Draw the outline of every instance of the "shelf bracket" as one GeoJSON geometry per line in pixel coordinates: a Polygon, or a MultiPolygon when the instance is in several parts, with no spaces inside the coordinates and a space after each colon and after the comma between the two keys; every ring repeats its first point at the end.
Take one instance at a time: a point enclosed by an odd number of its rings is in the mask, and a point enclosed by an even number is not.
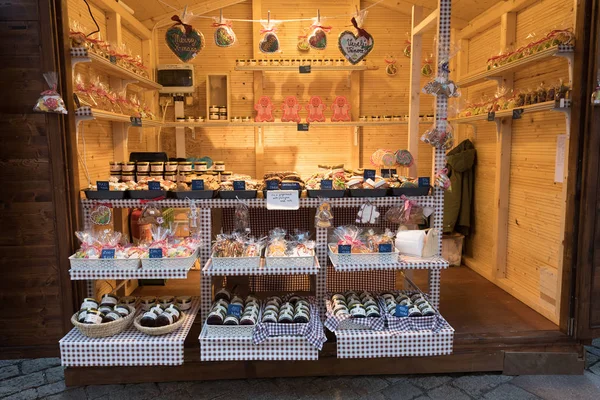
{"type": "Polygon", "coordinates": [[[494,122],[496,126],[496,131],[497,143],[500,139],[500,131],[502,127],[502,119],[498,118],[496,118],[495,117],[494,122]]]}
{"type": "Polygon", "coordinates": [[[347,88],[351,88],[351,81],[352,71],[348,71],[347,76],[346,82],[346,86],[347,88]]]}
{"type": "Polygon", "coordinates": [[[72,56],[71,61],[72,68],[74,68],[76,64],[81,63],[89,63],[91,62],[91,58],[87,57],[73,57],[72,56]]]}
{"type": "Polygon", "coordinates": [[[566,58],[568,63],[569,81],[569,86],[572,86],[573,82],[573,70],[574,56],[574,52],[570,51],[566,52],[560,52],[560,51],[553,55],[556,57],[565,58],[566,58]]]}
{"type": "Polygon", "coordinates": [[[504,80],[505,79],[501,76],[489,76],[491,77],[487,77],[486,80],[493,81],[495,81],[498,86],[501,86],[504,80]]]}
{"type": "Polygon", "coordinates": [[[571,112],[570,103],[569,106],[562,108],[555,108],[551,110],[553,111],[560,112],[565,114],[566,122],[566,135],[567,139],[570,139],[571,123],[571,112]]]}

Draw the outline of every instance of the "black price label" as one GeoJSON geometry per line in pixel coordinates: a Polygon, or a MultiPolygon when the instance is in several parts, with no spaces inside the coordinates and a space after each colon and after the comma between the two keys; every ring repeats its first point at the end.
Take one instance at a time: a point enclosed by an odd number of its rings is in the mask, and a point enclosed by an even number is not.
{"type": "Polygon", "coordinates": [[[240,304],[229,304],[227,308],[227,314],[229,315],[233,315],[240,319],[242,315],[242,305],[240,304]]]}
{"type": "Polygon", "coordinates": [[[391,169],[381,169],[381,176],[384,178],[389,178],[391,177],[390,170],[391,169]]]}
{"type": "Polygon", "coordinates": [[[521,117],[524,111],[523,109],[514,109],[512,114],[512,118],[513,120],[517,119],[521,119],[521,117]]]}
{"type": "Polygon", "coordinates": [[[275,180],[269,180],[266,182],[267,190],[279,190],[279,181],[275,180]]]}
{"type": "Polygon", "coordinates": [[[397,306],[396,304],[395,315],[397,317],[407,317],[409,308],[408,306],[398,304],[397,306]]]}
{"type": "Polygon", "coordinates": [[[390,172],[390,176],[398,175],[397,174],[397,170],[395,169],[391,169],[389,170],[390,172]]]}
{"type": "Polygon", "coordinates": [[[282,182],[281,187],[282,190],[300,190],[300,187],[299,183],[295,182],[282,182]]]}
{"type": "Polygon", "coordinates": [[[204,181],[202,180],[192,180],[192,184],[191,186],[192,190],[204,190],[204,181]]]}
{"type": "Polygon", "coordinates": [[[419,177],[418,180],[418,186],[421,187],[429,187],[430,185],[430,178],[428,177],[419,177]]]}
{"type": "Polygon", "coordinates": [[[100,258],[105,259],[114,259],[115,257],[115,249],[102,249],[101,253],[100,258]]]}
{"type": "Polygon", "coordinates": [[[364,179],[367,180],[369,179],[374,180],[376,176],[376,171],[372,169],[365,169],[363,175],[364,179]]]}
{"type": "Polygon", "coordinates": [[[321,190],[332,190],[332,180],[323,180],[320,182],[320,186],[321,190]]]}
{"type": "Polygon", "coordinates": [[[149,258],[154,259],[163,258],[163,252],[162,248],[150,248],[149,251],[149,258]]]}
{"type": "Polygon", "coordinates": [[[495,112],[491,111],[493,112],[488,112],[487,119],[487,121],[492,122],[495,120],[495,112]]]}
{"type": "Polygon", "coordinates": [[[130,120],[131,126],[136,127],[142,127],[142,119],[139,117],[130,117],[130,120]]]}
{"type": "Polygon", "coordinates": [[[234,180],[233,185],[234,190],[246,190],[246,182],[244,181],[235,181],[234,180]]]}
{"type": "Polygon", "coordinates": [[[297,131],[309,131],[309,124],[307,123],[298,123],[297,126],[297,131]]]}
{"type": "Polygon", "coordinates": [[[110,57],[109,55],[109,60],[111,63],[116,64],[117,60],[116,56],[111,55],[110,57]]]}
{"type": "Polygon", "coordinates": [[[148,189],[156,191],[157,190],[161,190],[160,182],[156,181],[149,181],[148,184],[148,189]]]}
{"type": "Polygon", "coordinates": [[[299,73],[303,74],[310,73],[311,73],[311,66],[309,65],[305,66],[299,66],[299,73]]]}
{"type": "Polygon", "coordinates": [[[351,254],[351,245],[338,245],[338,253],[341,254],[351,254]]]}
{"type": "Polygon", "coordinates": [[[109,187],[109,182],[107,181],[97,181],[96,185],[98,191],[106,191],[110,190],[109,187]]]}
{"type": "Polygon", "coordinates": [[[380,253],[391,253],[392,251],[392,244],[390,243],[386,243],[388,244],[379,244],[378,247],[380,253]]]}

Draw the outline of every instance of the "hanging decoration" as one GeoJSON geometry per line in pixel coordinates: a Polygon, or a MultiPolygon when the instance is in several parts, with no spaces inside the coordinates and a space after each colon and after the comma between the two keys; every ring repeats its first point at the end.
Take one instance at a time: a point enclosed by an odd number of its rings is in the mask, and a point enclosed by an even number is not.
{"type": "Polygon", "coordinates": [[[255,122],[274,122],[273,111],[273,106],[270,97],[266,96],[261,96],[257,104],[255,104],[254,109],[256,110],[257,114],[255,118],[255,122]]]}
{"type": "Polygon", "coordinates": [[[110,208],[106,205],[98,205],[91,211],[90,216],[90,220],[94,225],[103,226],[111,224],[112,213],[110,208]]]}
{"type": "Polygon", "coordinates": [[[310,100],[306,107],[308,114],[306,120],[308,123],[317,122],[325,122],[324,110],[326,109],[326,105],[322,103],[322,99],[318,96],[313,96],[310,100]]]}
{"type": "Polygon", "coordinates": [[[369,200],[361,205],[357,214],[356,223],[369,224],[375,224],[380,216],[380,212],[378,211],[376,206],[369,200]]]}
{"type": "Polygon", "coordinates": [[[331,120],[333,122],[346,122],[351,121],[350,106],[346,97],[344,96],[337,96],[334,100],[331,106],[333,113],[331,120]]]}
{"type": "MultiPolygon", "coordinates": [[[[403,51],[404,56],[408,58],[411,58],[412,50],[412,45],[411,41],[407,39],[406,41],[405,39],[405,47],[403,51]]],[[[407,35],[408,37],[408,32],[407,35]]]]}
{"type": "Polygon", "coordinates": [[[445,168],[438,170],[435,176],[434,182],[434,186],[438,188],[440,188],[446,191],[451,191],[451,182],[447,174],[448,170],[445,168]]]}
{"type": "Polygon", "coordinates": [[[304,35],[299,35],[298,38],[297,47],[299,51],[303,52],[307,52],[310,50],[310,46],[308,42],[308,37],[305,33],[304,35]]]}
{"type": "Polygon", "coordinates": [[[358,33],[358,35],[350,31],[344,31],[339,35],[338,42],[339,49],[342,54],[351,64],[355,65],[361,61],[372,51],[374,44],[374,39],[369,33],[362,28],[368,12],[365,10],[361,10],[350,20],[358,33]]]}
{"type": "Polygon", "coordinates": [[[384,61],[385,61],[386,65],[386,74],[391,77],[395,76],[397,74],[398,70],[397,66],[396,65],[396,59],[392,56],[387,56],[384,61]]]}
{"type": "Polygon", "coordinates": [[[235,214],[234,212],[235,220],[235,231],[244,234],[250,233],[250,217],[249,208],[247,204],[243,201],[238,199],[238,200],[235,206],[235,214]]]}
{"type": "Polygon", "coordinates": [[[324,26],[321,21],[320,10],[317,10],[317,17],[315,18],[311,27],[312,31],[308,37],[308,43],[310,47],[316,50],[324,50],[327,46],[327,33],[333,28],[330,26],[324,26]]]}
{"type": "Polygon", "coordinates": [[[57,91],[58,78],[56,72],[52,71],[43,74],[44,78],[51,89],[42,91],[33,109],[33,110],[39,112],[45,112],[67,114],[67,110],[64,101],[61,96],[57,91]]]}
{"type": "Polygon", "coordinates": [[[315,216],[315,228],[328,228],[332,226],[332,222],[333,218],[332,209],[330,202],[326,200],[322,200],[318,207],[315,216]]]}
{"type": "Polygon", "coordinates": [[[220,16],[217,18],[213,18],[214,22],[212,26],[215,28],[214,37],[215,44],[219,47],[229,47],[235,44],[237,39],[235,34],[232,28],[232,21],[223,18],[222,10],[220,10],[220,16]]]}
{"type": "Polygon", "coordinates": [[[425,143],[430,144],[431,146],[443,149],[448,149],[452,148],[454,144],[454,140],[453,131],[451,126],[444,117],[441,121],[443,121],[444,129],[438,129],[435,125],[429,129],[422,135],[421,140],[425,143]]]}
{"type": "Polygon", "coordinates": [[[429,77],[434,73],[432,65],[433,61],[432,56],[425,58],[423,65],[421,69],[421,72],[422,76],[429,77]]]}
{"type": "Polygon", "coordinates": [[[281,120],[283,122],[293,122],[300,123],[301,119],[299,115],[300,106],[298,100],[295,96],[287,96],[282,104],[281,108],[283,113],[281,120]]]}
{"type": "Polygon", "coordinates": [[[280,23],[270,19],[270,11],[268,11],[268,17],[266,21],[262,20],[260,22],[263,28],[260,30],[260,34],[264,35],[259,43],[259,49],[262,53],[269,54],[276,53],[280,51],[280,44],[279,39],[276,33],[276,26],[280,23]]]}
{"type": "Polygon", "coordinates": [[[460,92],[458,86],[451,80],[441,77],[436,77],[434,80],[425,85],[425,87],[421,91],[426,94],[430,94],[435,96],[456,97],[460,97],[460,92]]]}
{"type": "Polygon", "coordinates": [[[203,34],[187,23],[192,19],[193,15],[192,13],[187,13],[187,6],[181,18],[179,16],[175,15],[170,19],[177,22],[167,30],[166,33],[165,39],[170,50],[183,62],[188,62],[196,57],[200,51],[204,48],[205,42],[203,34]]]}

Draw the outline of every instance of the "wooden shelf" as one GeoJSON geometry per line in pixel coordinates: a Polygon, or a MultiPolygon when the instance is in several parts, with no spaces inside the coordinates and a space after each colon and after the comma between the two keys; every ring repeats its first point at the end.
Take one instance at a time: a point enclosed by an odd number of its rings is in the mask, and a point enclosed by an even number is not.
{"type": "MultiPolygon", "coordinates": [[[[169,122],[164,124],[163,127],[177,127],[198,128],[221,127],[266,127],[270,126],[285,127],[297,127],[297,123],[293,122],[217,122],[208,121],[204,122],[169,122]]],[[[408,125],[408,121],[376,121],[378,122],[367,121],[363,122],[357,121],[351,122],[317,122],[308,124],[311,127],[338,127],[342,126],[349,127],[389,126],[408,125]]],[[[433,124],[433,121],[420,121],[419,124],[433,124]]]]}
{"type": "Polygon", "coordinates": [[[465,75],[458,80],[457,85],[462,88],[481,83],[489,79],[500,76],[505,73],[514,71],[522,68],[532,63],[538,62],[547,58],[555,56],[560,56],[569,58],[573,56],[573,46],[556,46],[506,64],[496,68],[483,70],[465,75]]]}
{"type": "Polygon", "coordinates": [[[122,79],[124,80],[126,84],[134,84],[142,88],[150,90],[158,90],[163,88],[161,85],[147,78],[141,76],[133,72],[118,65],[111,63],[109,60],[94,53],[83,51],[84,56],[80,55],[82,53],[82,49],[71,49],[72,61],[73,66],[78,63],[84,63],[91,62],[92,67],[97,70],[104,72],[110,76],[122,79]]]}
{"type": "MultiPolygon", "coordinates": [[[[299,66],[260,66],[236,66],[234,69],[237,71],[252,71],[275,72],[299,72],[299,66]]],[[[311,72],[344,71],[353,71],[376,70],[379,68],[365,65],[355,65],[333,66],[324,66],[311,66],[311,72]]]]}
{"type": "MultiPolygon", "coordinates": [[[[520,109],[524,110],[524,113],[540,112],[547,111],[566,111],[570,109],[569,107],[560,108],[556,107],[554,101],[545,102],[521,107],[516,107],[512,109],[506,110],[502,110],[495,113],[495,120],[512,117],[513,113],[513,110],[520,109]]],[[[479,121],[487,121],[488,115],[487,113],[483,113],[478,115],[466,117],[453,118],[449,119],[450,122],[461,123],[471,123],[479,121]]]]}
{"type": "MultiPolygon", "coordinates": [[[[102,110],[98,109],[93,109],[89,107],[81,107],[77,109],[75,114],[77,123],[84,120],[93,120],[91,119],[105,120],[113,122],[121,122],[131,124],[131,116],[102,110]]],[[[141,128],[152,127],[159,127],[163,125],[162,122],[155,120],[150,120],[142,119],[142,124],[141,128]]]]}

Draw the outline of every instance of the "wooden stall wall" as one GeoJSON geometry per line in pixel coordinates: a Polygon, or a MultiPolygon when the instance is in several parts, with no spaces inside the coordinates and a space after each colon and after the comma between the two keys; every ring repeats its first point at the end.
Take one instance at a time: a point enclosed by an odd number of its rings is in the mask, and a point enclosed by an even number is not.
{"type": "MultiPolygon", "coordinates": [[[[496,275],[496,266],[492,260],[490,250],[495,244],[493,232],[494,205],[494,167],[497,147],[495,125],[488,122],[476,122],[476,132],[469,128],[461,128],[459,139],[470,138],[477,148],[477,161],[475,183],[475,217],[473,233],[467,243],[466,264],[554,322],[559,323],[560,284],[565,205],[563,194],[563,183],[554,183],[557,136],[566,133],[565,116],[561,113],[549,112],[524,114],[522,119],[513,121],[511,150],[506,273],[504,277],[496,275]]],[[[516,18],[516,38],[515,49],[555,29],[573,27],[573,3],[560,0],[544,0],[518,12],[516,18]]],[[[555,58],[520,69],[514,74],[514,89],[524,91],[538,88],[541,83],[547,86],[554,85],[561,80],[568,81],[567,60],[555,58]]],[[[494,27],[469,41],[468,65],[469,71],[479,70],[485,67],[487,58],[500,51],[499,44],[500,27],[494,27]]],[[[494,82],[473,86],[462,94],[470,100],[478,103],[484,96],[493,97],[496,87],[494,82]]]]}
{"type": "MultiPolygon", "coordinates": [[[[25,358],[55,356],[58,352],[58,341],[69,328],[69,319],[72,312],[71,286],[68,276],[68,257],[71,244],[69,186],[66,150],[65,117],[58,114],[35,113],[32,109],[42,91],[48,89],[42,73],[53,70],[61,76],[55,40],[59,40],[55,11],[60,15],[60,3],[49,0],[20,1],[18,5],[0,7],[0,62],[3,67],[0,82],[4,94],[0,102],[2,113],[0,117],[0,179],[2,186],[0,194],[0,312],[2,316],[0,350],[3,358],[25,358]]],[[[62,79],[58,90],[65,90],[62,79]]]]}

